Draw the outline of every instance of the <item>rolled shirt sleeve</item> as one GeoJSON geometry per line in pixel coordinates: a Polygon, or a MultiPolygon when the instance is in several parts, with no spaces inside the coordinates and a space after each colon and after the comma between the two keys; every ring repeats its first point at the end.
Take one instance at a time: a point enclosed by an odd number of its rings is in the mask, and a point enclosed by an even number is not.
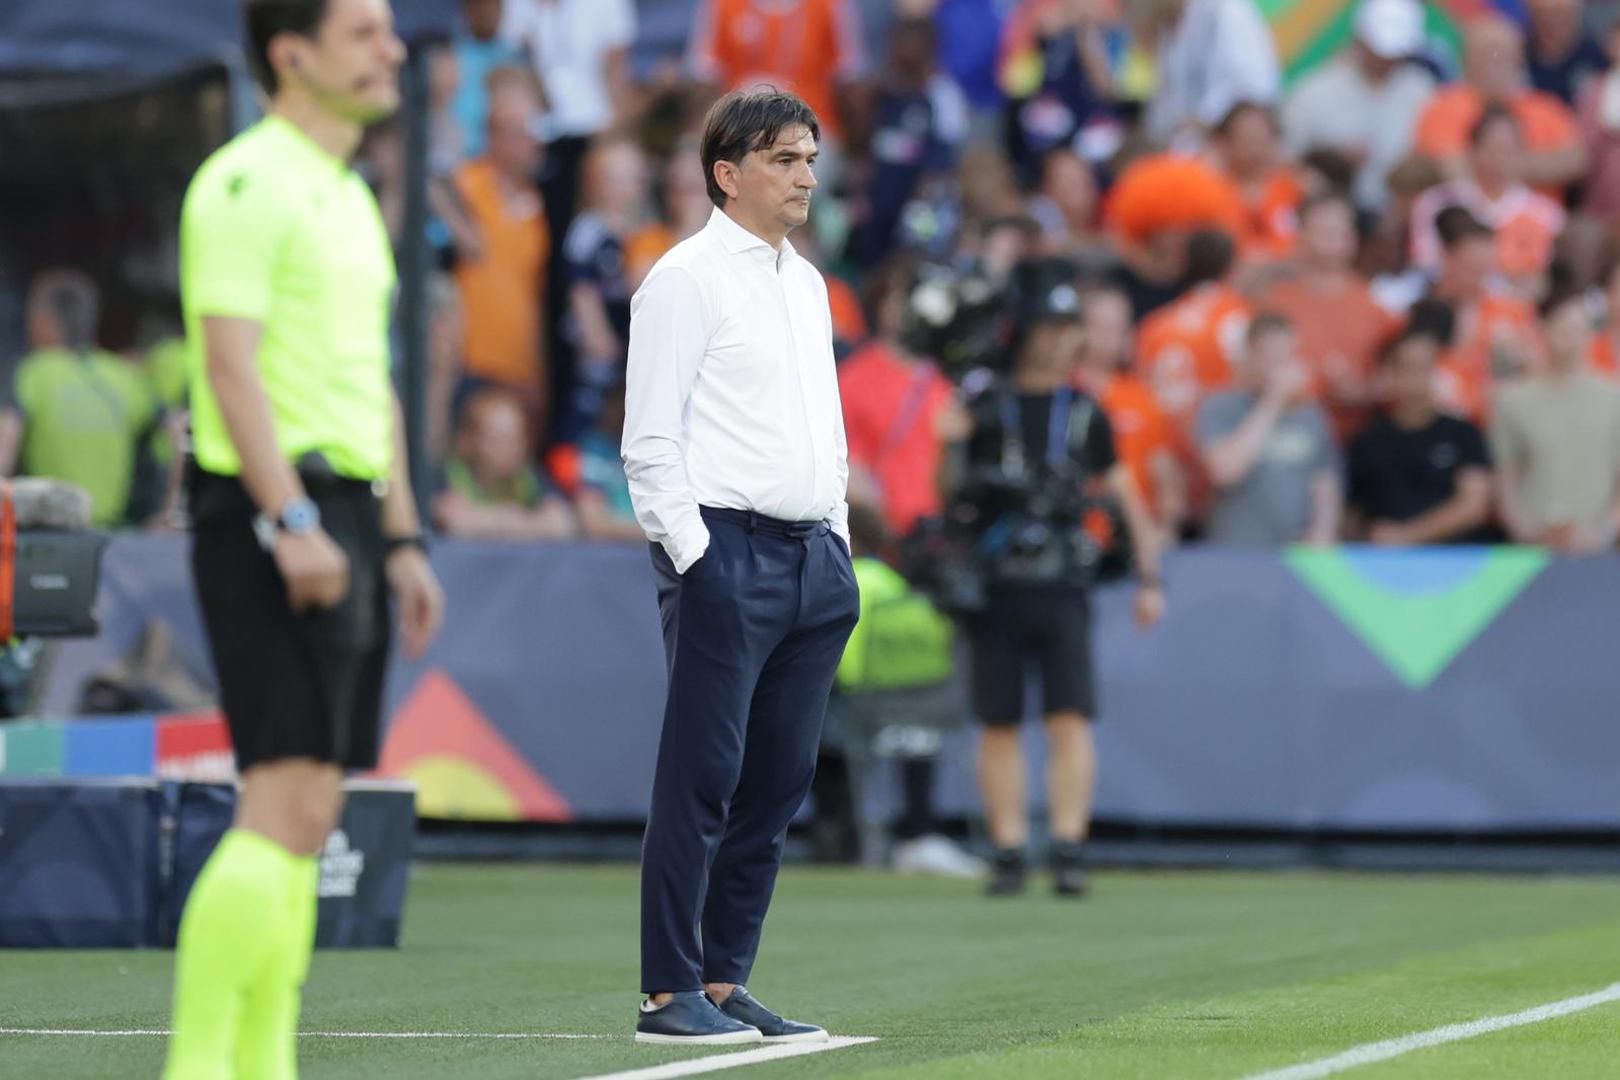
{"type": "Polygon", "coordinates": [[[662,546],[682,575],[705,553],[710,539],[686,471],[683,419],[710,337],[710,323],[702,287],[689,271],[679,267],[667,267],[652,275],[633,298],[626,385],[626,420],[621,450],[632,503],[639,523],[649,538],[662,546]]]}

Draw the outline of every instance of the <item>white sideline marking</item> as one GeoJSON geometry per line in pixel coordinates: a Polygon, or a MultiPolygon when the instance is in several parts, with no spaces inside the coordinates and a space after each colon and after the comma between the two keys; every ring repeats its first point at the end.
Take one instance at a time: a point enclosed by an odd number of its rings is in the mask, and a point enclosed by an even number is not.
{"type": "Polygon", "coordinates": [[[1620,982],[1601,990],[1509,1014],[1449,1025],[1380,1042],[1364,1044],[1327,1058],[1250,1076],[1245,1080],[1315,1080],[1365,1065],[1387,1060],[1417,1050],[1466,1039],[1501,1030],[1537,1023],[1582,1011],[1620,999],[1620,982]]]}
{"type": "Polygon", "coordinates": [[[746,1051],[717,1054],[661,1065],[588,1077],[583,1080],[667,1080],[838,1049],[875,1042],[875,1037],[840,1037],[834,1036],[825,1042],[772,1045],[746,1051]]]}
{"type": "MultiPolygon", "coordinates": [[[[299,1033],[300,1038],[385,1039],[520,1039],[543,1040],[586,1040],[611,1038],[604,1035],[556,1033],[471,1033],[449,1032],[339,1032],[312,1031],[299,1033]]],[[[131,1029],[119,1030],[85,1029],[0,1028],[0,1036],[133,1037],[167,1037],[172,1033],[165,1029],[131,1029]]]]}

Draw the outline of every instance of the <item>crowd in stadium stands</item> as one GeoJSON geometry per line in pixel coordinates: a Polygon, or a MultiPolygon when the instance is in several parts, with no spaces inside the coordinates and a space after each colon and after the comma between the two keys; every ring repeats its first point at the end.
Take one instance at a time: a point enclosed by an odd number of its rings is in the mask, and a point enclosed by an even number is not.
{"type": "MultiPolygon", "coordinates": [[[[901,334],[912,280],[922,264],[969,265],[998,282],[1024,257],[1061,255],[1073,262],[1087,329],[1073,376],[1106,409],[1126,460],[1167,538],[1262,544],[1355,540],[1394,545],[1510,539],[1582,552],[1615,547],[1620,521],[1620,30],[1598,26],[1604,6],[1552,0],[1480,8],[1449,51],[1420,0],[1359,0],[1340,52],[1286,79],[1273,30],[1255,0],[896,0],[876,57],[854,0],[701,0],[684,58],[632,65],[637,26],[632,0],[463,0],[460,32],[430,60],[429,236],[438,276],[430,284],[429,441],[442,474],[432,518],[448,534],[515,540],[639,538],[617,454],[632,296],[653,263],[712,214],[694,140],[706,107],[723,90],[767,83],[799,92],[820,115],[823,138],[813,222],[791,240],[828,278],[852,464],[850,500],[878,510],[895,537],[938,512],[939,427],[959,391],[901,334]]],[[[58,272],[37,282],[28,311],[32,344],[0,426],[0,466],[65,477],[90,488],[104,524],[171,520],[175,427],[160,420],[182,403],[173,352],[148,359],[148,373],[94,349],[95,291],[86,280],[58,272]]],[[[404,135],[398,120],[373,132],[359,158],[397,242],[406,225],[404,135]]]]}

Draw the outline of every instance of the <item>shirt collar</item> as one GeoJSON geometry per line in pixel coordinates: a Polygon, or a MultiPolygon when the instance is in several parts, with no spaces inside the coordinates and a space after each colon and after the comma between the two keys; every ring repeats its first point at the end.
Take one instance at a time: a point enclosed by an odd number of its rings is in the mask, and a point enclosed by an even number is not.
{"type": "Polygon", "coordinates": [[[796,253],[791,242],[784,238],[780,253],[766,241],[739,224],[717,206],[712,212],[707,228],[716,232],[728,252],[734,254],[752,251],[764,252],[779,266],[796,253]]]}
{"type": "Polygon", "coordinates": [[[268,113],[261,122],[289,147],[291,151],[308,166],[333,173],[346,174],[349,170],[349,164],[326,151],[296,125],[276,113],[268,113]]]}

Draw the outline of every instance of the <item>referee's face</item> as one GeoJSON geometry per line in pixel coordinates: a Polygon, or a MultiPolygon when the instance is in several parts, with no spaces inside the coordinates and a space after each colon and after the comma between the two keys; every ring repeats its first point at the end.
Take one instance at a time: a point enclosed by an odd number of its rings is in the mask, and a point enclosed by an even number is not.
{"type": "Polygon", "coordinates": [[[329,0],[327,15],[314,40],[314,48],[295,72],[326,109],[351,121],[363,124],[375,123],[393,113],[399,105],[398,70],[405,57],[405,47],[395,33],[389,0],[329,0]]]}

